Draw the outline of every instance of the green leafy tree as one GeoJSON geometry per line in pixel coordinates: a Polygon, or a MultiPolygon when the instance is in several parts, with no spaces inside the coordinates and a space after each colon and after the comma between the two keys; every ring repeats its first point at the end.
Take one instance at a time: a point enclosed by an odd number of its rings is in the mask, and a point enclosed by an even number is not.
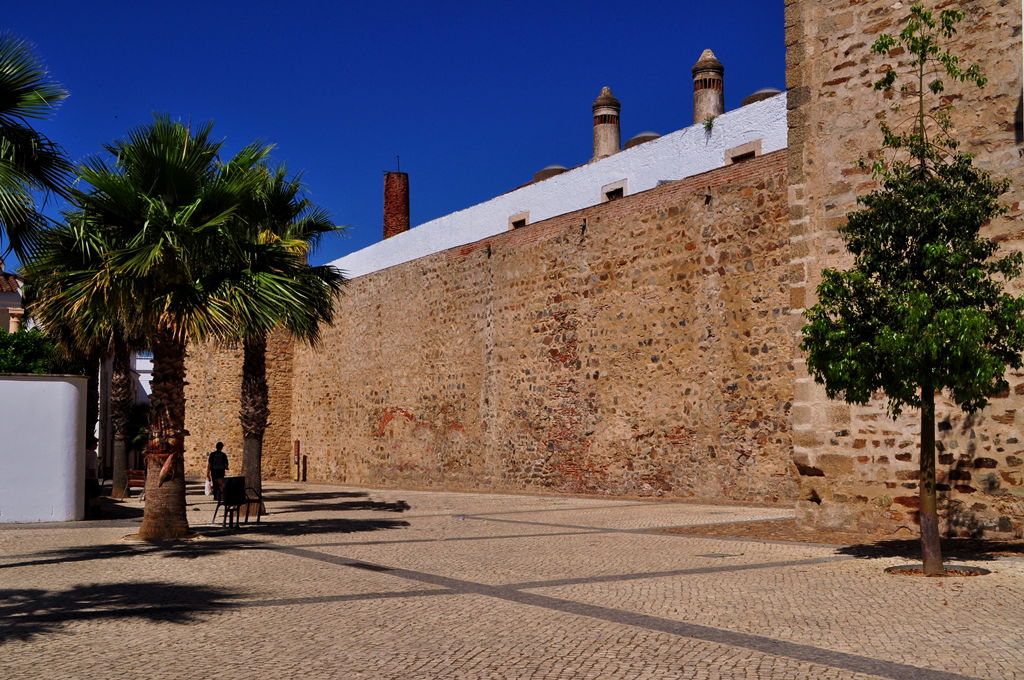
{"type": "Polygon", "coordinates": [[[64,196],[71,171],[71,165],[58,145],[30,126],[29,120],[47,118],[67,95],[66,91],[51,78],[26,42],[9,34],[0,34],[0,226],[8,241],[8,245],[22,260],[28,255],[35,237],[46,224],[46,219],[37,211],[34,192],[50,192],[64,196]]]}
{"type": "Polygon", "coordinates": [[[6,331],[0,331],[0,373],[16,373],[45,374],[50,373],[54,364],[55,350],[53,341],[37,329],[29,329],[10,333],[6,331]]]}
{"type": "MultiPolygon", "coordinates": [[[[880,35],[871,49],[882,56],[901,45],[909,54],[909,82],[899,85],[900,98],[917,104],[906,122],[891,127],[883,123],[884,147],[873,168],[881,187],[858,199],[860,207],[840,230],[855,263],[846,271],[825,269],[817,293],[819,302],[807,311],[802,346],[807,353],[808,368],[830,397],[864,405],[879,391],[888,398],[888,412],[895,418],[905,406],[920,409],[920,524],[924,572],[930,576],[943,574],[937,518],[935,447],[935,395],[944,391],[954,403],[969,414],[985,406],[989,398],[1009,388],[1004,376],[1006,366],[1020,367],[1024,340],[1024,300],[1004,292],[1004,283],[1021,275],[1021,254],[996,257],[997,245],[979,234],[984,224],[1005,211],[997,199],[1009,186],[977,168],[952,135],[948,110],[929,107],[928,99],[944,91],[943,78],[982,86],[986,83],[977,64],[965,67],[941,43],[954,35],[963,13],[947,9],[935,14],[916,2],[900,35],[880,35]]],[[[895,90],[901,75],[891,69],[874,85],[879,91],[895,90]]]]}
{"type": "Polygon", "coordinates": [[[51,283],[41,290],[33,307],[42,324],[72,318],[84,337],[98,337],[118,324],[128,335],[145,338],[153,352],[148,441],[146,448],[146,505],[139,536],[146,539],[175,538],[188,534],[183,461],[185,404],[185,342],[228,336],[235,332],[236,317],[230,303],[218,254],[234,247],[230,227],[236,213],[257,188],[255,173],[243,171],[259,164],[270,148],[251,144],[224,165],[217,158],[221,144],[212,140],[210,123],[195,129],[159,115],[151,125],[132,130],[127,137],[105,147],[114,160],[90,159],[78,170],[84,184],[72,190],[73,211],[54,237],[67,239],[61,261],[34,260],[25,265],[29,278],[46,277],[51,283]]]}

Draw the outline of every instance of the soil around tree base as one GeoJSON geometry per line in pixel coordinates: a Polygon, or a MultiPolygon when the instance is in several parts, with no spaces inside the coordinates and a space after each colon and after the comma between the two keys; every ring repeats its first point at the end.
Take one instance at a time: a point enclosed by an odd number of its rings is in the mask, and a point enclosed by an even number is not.
{"type": "MultiPolygon", "coordinates": [[[[932,575],[927,576],[930,578],[939,577],[966,577],[986,575],[992,573],[988,570],[974,567],[957,566],[959,567],[946,568],[942,574],[932,575]]],[[[911,576],[924,577],[925,573],[922,567],[899,566],[886,568],[884,571],[889,574],[901,576],[911,576]]]]}

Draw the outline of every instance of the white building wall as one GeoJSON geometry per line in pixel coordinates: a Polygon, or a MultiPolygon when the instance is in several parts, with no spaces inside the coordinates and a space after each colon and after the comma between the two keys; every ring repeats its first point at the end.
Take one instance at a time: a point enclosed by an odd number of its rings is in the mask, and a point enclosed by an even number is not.
{"type": "Polygon", "coordinates": [[[86,377],[72,376],[0,375],[0,476],[0,522],[40,522],[77,520],[84,518],[86,377]]]}
{"type": "Polygon", "coordinates": [[[602,187],[625,180],[625,196],[653,188],[663,181],[679,180],[726,165],[726,152],[740,145],[761,140],[761,154],[787,148],[787,121],[786,96],[780,95],[726,113],[716,118],[712,130],[705,130],[704,124],[690,126],[595,162],[578,167],[548,179],[515,190],[468,208],[436,219],[331,262],[352,278],[376,271],[443,250],[479,240],[509,230],[509,217],[529,211],[529,224],[597,204],[603,200],[602,187]]]}
{"type": "Polygon", "coordinates": [[[136,352],[132,356],[133,369],[137,376],[137,387],[135,397],[135,403],[148,403],[150,395],[152,391],[151,384],[153,368],[153,359],[151,351],[147,350],[146,351],[136,352]]]}

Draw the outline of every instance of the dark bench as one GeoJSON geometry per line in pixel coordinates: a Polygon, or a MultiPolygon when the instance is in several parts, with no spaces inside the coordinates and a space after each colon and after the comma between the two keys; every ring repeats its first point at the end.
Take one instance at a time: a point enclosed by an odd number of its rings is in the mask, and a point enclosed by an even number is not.
{"type": "Polygon", "coordinates": [[[211,522],[214,523],[221,506],[225,509],[222,515],[222,526],[239,527],[239,515],[244,505],[245,513],[245,522],[249,523],[250,507],[256,506],[256,523],[260,524],[260,509],[262,505],[262,497],[254,488],[246,487],[244,475],[234,477],[225,477],[222,481],[220,499],[217,503],[211,522]]]}

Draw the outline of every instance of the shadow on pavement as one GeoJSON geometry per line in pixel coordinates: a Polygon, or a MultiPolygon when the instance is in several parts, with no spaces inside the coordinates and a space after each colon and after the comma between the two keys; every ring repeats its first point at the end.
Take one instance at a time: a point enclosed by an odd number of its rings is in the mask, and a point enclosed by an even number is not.
{"type": "Polygon", "coordinates": [[[162,582],[129,582],[114,584],[79,585],[63,591],[50,591],[39,589],[0,589],[0,644],[13,640],[28,640],[38,635],[57,632],[66,623],[84,620],[123,619],[136,618],[150,621],[183,624],[201,620],[202,615],[229,607],[240,594],[220,588],[174,584],[162,582]]]}
{"type": "Polygon", "coordinates": [[[296,536],[365,532],[401,528],[409,526],[409,522],[396,520],[371,520],[339,518],[335,519],[317,519],[301,521],[264,521],[259,524],[251,523],[243,524],[236,528],[218,527],[203,528],[203,533],[210,536],[244,536],[248,537],[269,536],[296,536]]]}
{"type": "Polygon", "coordinates": [[[264,489],[263,496],[265,501],[282,502],[293,502],[297,503],[306,502],[311,503],[319,501],[326,501],[335,500],[341,498],[360,498],[367,497],[369,493],[361,492],[323,492],[301,491],[290,489],[264,489]]]}
{"type": "Polygon", "coordinates": [[[297,536],[366,532],[407,527],[409,522],[394,520],[368,520],[339,518],[301,521],[265,521],[259,524],[251,523],[235,527],[193,525],[192,529],[198,533],[218,540],[194,540],[146,543],[122,543],[72,547],[11,556],[16,558],[21,557],[22,561],[0,564],[0,571],[8,568],[110,559],[146,555],[154,555],[166,558],[194,559],[242,550],[272,549],[272,546],[252,540],[262,537],[297,536]],[[230,540],[235,537],[241,540],[230,540]]]}
{"type": "Polygon", "coordinates": [[[143,515],[143,507],[136,505],[130,505],[126,502],[117,500],[107,497],[100,497],[98,507],[90,509],[88,516],[88,520],[111,520],[132,519],[141,518],[143,515]]]}
{"type": "MultiPolygon", "coordinates": [[[[243,549],[262,549],[268,547],[246,541],[242,542],[193,540],[180,542],[108,544],[89,546],[79,546],[14,556],[26,558],[25,561],[0,564],[0,570],[7,568],[99,560],[104,560],[153,554],[162,557],[191,559],[243,549]]],[[[211,535],[215,532],[203,531],[202,533],[211,535]]]]}
{"type": "MultiPolygon", "coordinates": [[[[978,561],[992,561],[1001,556],[1017,556],[1024,555],[1024,542],[958,538],[945,538],[941,542],[943,558],[949,560],[978,561]]],[[[835,553],[865,559],[873,559],[897,557],[920,561],[921,557],[920,541],[915,538],[905,540],[884,540],[872,543],[852,545],[837,549],[835,553]]]]}
{"type": "MultiPolygon", "coordinates": [[[[410,505],[404,500],[392,502],[381,502],[368,500],[331,503],[299,503],[281,508],[275,508],[274,513],[308,512],[323,511],[335,511],[339,512],[359,510],[388,511],[393,512],[403,512],[411,509],[410,505]]],[[[274,501],[280,501],[275,496],[274,501]]]]}

